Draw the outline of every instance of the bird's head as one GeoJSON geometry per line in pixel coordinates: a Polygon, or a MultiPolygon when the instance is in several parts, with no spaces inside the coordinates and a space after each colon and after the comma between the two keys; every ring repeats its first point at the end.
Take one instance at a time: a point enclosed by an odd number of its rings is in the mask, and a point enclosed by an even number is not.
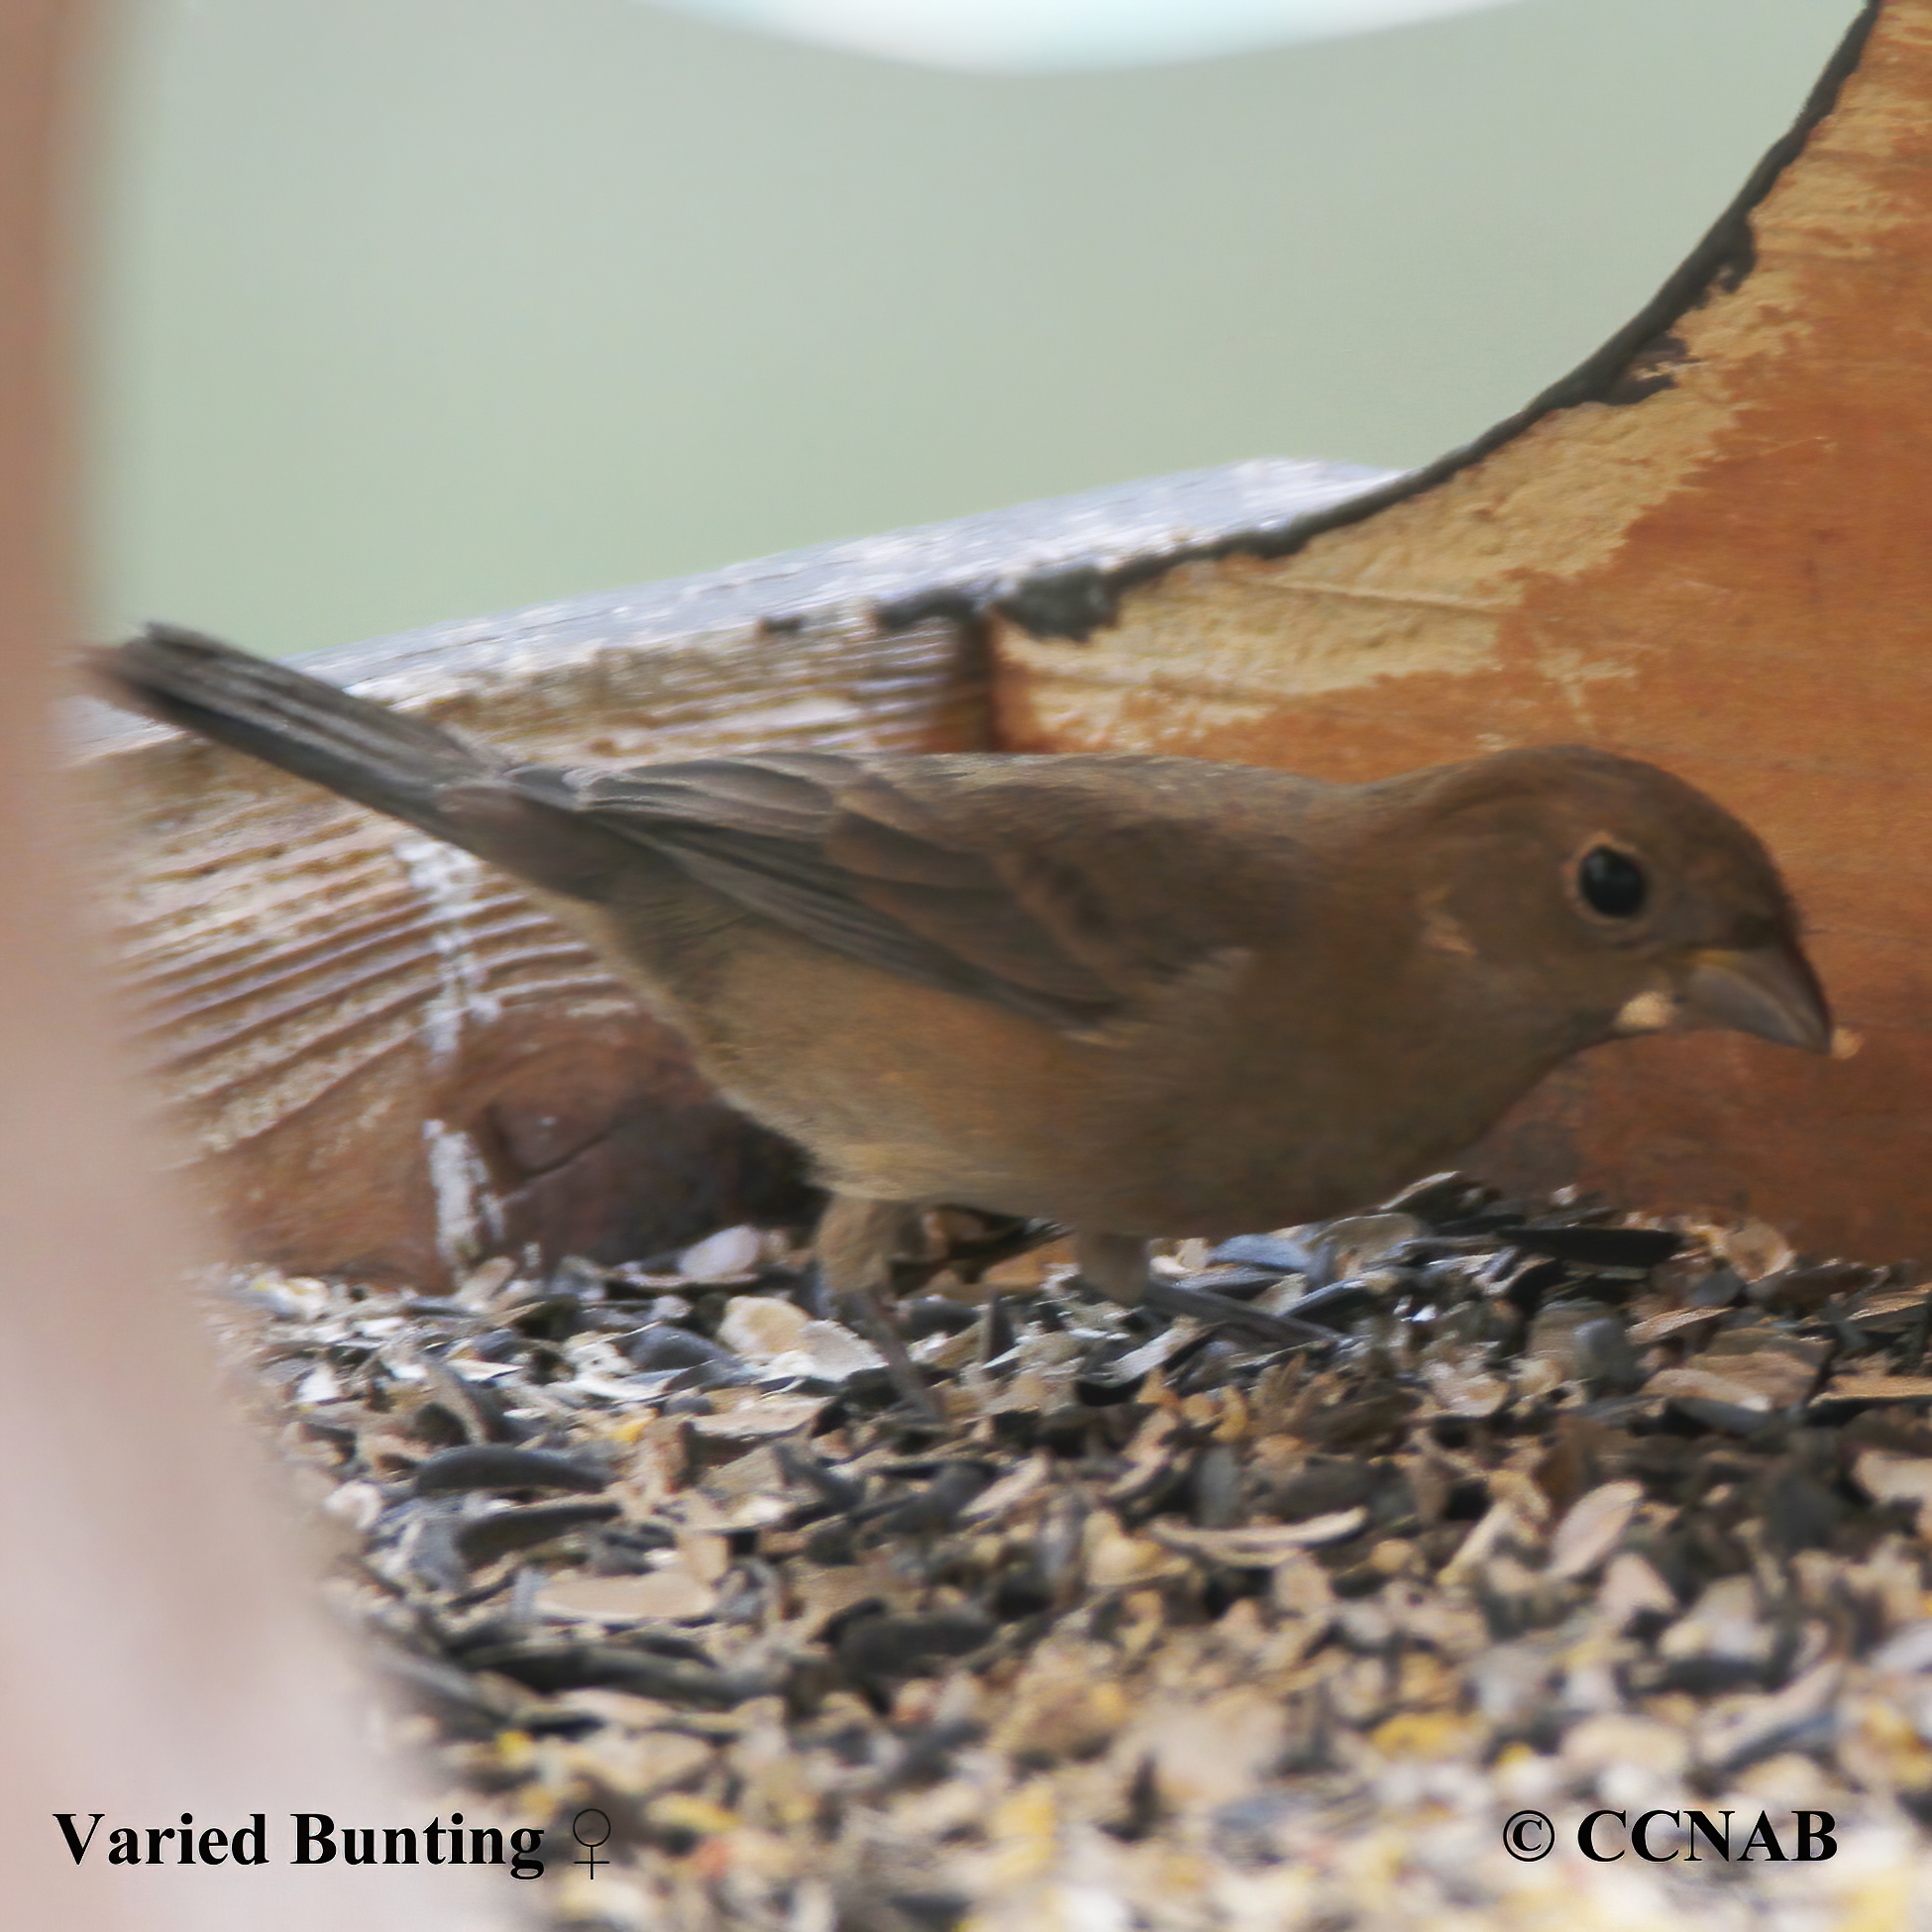
{"type": "Polygon", "coordinates": [[[1424,949],[1460,958],[1494,1001],[1520,1003],[1527,1019],[1546,1020],[1565,1051],[1615,1036],[1696,1028],[1729,1029],[1816,1052],[1830,1051],[1834,1032],[1825,995],[1802,947],[1797,912],[1773,862],[1752,830],[1696,789],[1655,766],[1582,747],[1542,747],[1508,752],[1390,783],[1411,788],[1403,803],[1434,828],[1416,883],[1424,949]]]}

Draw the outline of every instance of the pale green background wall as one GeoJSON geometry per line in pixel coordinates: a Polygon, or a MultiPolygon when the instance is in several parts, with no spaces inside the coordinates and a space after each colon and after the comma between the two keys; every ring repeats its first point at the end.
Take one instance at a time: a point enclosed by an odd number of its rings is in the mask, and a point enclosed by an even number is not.
{"type": "Polygon", "coordinates": [[[1786,123],[1855,8],[1852,0],[1535,0],[1433,25],[1181,68],[1069,78],[979,79],[902,68],[748,37],[621,0],[128,0],[113,88],[97,293],[94,599],[101,628],[165,614],[269,650],[305,648],[1142,475],[1269,453],[1405,465],[1471,435],[1582,357],[1653,290],[1786,123]]]}

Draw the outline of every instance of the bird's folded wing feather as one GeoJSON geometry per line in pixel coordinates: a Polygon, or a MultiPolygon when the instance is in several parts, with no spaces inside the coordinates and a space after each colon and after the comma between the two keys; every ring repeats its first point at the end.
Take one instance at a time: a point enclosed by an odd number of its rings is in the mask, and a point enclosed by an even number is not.
{"type": "Polygon", "coordinates": [[[1188,945],[1172,927],[1126,929],[1073,861],[1046,856],[1038,842],[973,840],[970,817],[963,827],[895,782],[881,766],[828,753],[696,761],[605,772],[524,768],[507,775],[520,792],[570,808],[661,854],[696,882],[832,951],[932,987],[984,1001],[1069,1031],[1089,1032],[1116,1020],[1198,965],[1208,948],[1188,945]]]}

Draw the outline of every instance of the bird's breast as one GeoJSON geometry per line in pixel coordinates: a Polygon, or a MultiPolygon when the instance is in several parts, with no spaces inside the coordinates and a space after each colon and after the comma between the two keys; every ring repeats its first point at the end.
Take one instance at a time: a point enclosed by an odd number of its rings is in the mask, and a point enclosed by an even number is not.
{"type": "Polygon", "coordinates": [[[1251,971],[1217,987],[1205,976],[1196,991],[1084,1039],[985,1004],[915,984],[777,932],[740,929],[682,1009],[706,1068],[738,1105],[806,1147],[833,1188],[870,1197],[958,1203],[1127,1234],[1221,1234],[1303,1221],[1370,1203],[1468,1143],[1529,1081],[1409,1020],[1397,1022],[1343,990],[1324,1003],[1288,973],[1251,971]]]}

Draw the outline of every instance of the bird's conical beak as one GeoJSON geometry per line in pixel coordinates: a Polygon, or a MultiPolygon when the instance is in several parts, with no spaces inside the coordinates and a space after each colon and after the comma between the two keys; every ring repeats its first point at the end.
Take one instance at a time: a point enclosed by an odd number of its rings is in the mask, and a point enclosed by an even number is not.
{"type": "Polygon", "coordinates": [[[1826,997],[1808,961],[1795,945],[1774,944],[1751,949],[1708,948],[1694,954],[1678,988],[1679,1025],[1740,1031],[1807,1051],[1825,1053],[1832,1050],[1833,1026],[1826,997]]]}

